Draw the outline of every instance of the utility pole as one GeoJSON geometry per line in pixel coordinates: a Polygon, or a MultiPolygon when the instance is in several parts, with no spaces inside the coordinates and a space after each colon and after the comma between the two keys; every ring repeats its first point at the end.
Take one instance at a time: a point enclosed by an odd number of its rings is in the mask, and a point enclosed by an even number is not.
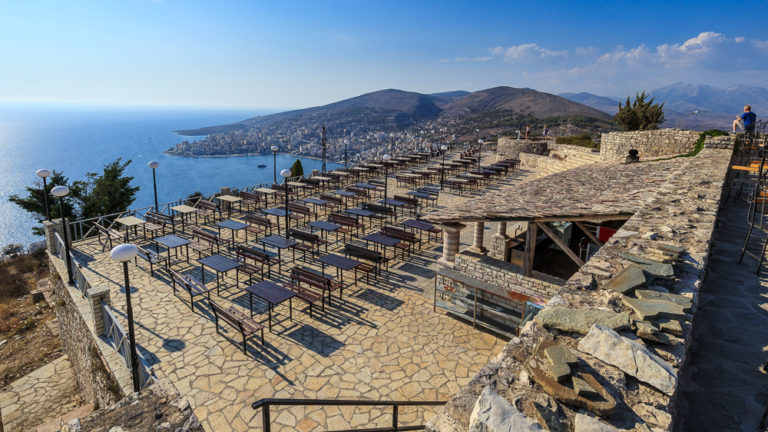
{"type": "Polygon", "coordinates": [[[321,138],[322,148],[322,173],[326,173],[326,148],[327,150],[326,143],[326,127],[324,124],[322,127],[322,134],[321,138]]]}

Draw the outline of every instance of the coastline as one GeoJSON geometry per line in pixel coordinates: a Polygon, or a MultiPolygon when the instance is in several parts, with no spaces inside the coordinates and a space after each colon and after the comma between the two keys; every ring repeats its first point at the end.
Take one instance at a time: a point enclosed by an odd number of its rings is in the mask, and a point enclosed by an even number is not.
{"type": "MultiPolygon", "coordinates": [[[[164,151],[163,153],[167,155],[172,156],[186,158],[223,158],[236,157],[259,156],[270,156],[270,153],[242,153],[222,155],[181,155],[164,151]]],[[[322,160],[321,157],[279,152],[278,151],[277,155],[286,156],[291,156],[299,158],[309,159],[316,160],[322,160]]],[[[339,164],[344,164],[327,158],[326,161],[327,162],[339,164]]]]}

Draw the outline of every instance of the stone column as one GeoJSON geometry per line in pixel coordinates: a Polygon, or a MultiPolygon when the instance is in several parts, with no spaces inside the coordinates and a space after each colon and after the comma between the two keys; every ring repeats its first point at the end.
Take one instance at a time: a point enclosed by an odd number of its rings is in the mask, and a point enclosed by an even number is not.
{"type": "MultiPolygon", "coordinates": [[[[222,214],[225,212],[229,212],[230,207],[231,203],[227,201],[220,201],[221,210],[222,214]]],[[[221,187],[220,190],[221,195],[231,195],[231,189],[227,187],[221,187]]]]}
{"type": "Polygon", "coordinates": [[[505,238],[509,237],[507,235],[507,222],[505,221],[501,221],[499,222],[498,223],[498,229],[496,235],[496,236],[500,236],[505,238]]]}
{"type": "Polygon", "coordinates": [[[43,223],[45,240],[46,248],[49,252],[54,254],[56,253],[55,240],[55,236],[56,228],[57,224],[55,222],[51,221],[44,220],[43,223]]]}
{"type": "Polygon", "coordinates": [[[488,250],[483,246],[484,240],[484,232],[485,226],[484,222],[475,222],[475,226],[474,237],[473,245],[469,249],[470,251],[485,254],[488,250]]]}
{"type": "Polygon", "coordinates": [[[453,267],[455,264],[455,256],[458,252],[460,241],[460,235],[461,229],[465,227],[465,225],[460,223],[448,223],[442,225],[443,233],[443,254],[441,258],[439,258],[437,262],[448,267],[453,267]]]}
{"type": "Polygon", "coordinates": [[[94,323],[94,329],[97,335],[103,335],[105,330],[104,327],[104,323],[102,307],[102,303],[105,303],[111,307],[111,302],[110,291],[108,287],[104,286],[102,287],[91,288],[88,292],[88,296],[92,312],[94,323]]]}

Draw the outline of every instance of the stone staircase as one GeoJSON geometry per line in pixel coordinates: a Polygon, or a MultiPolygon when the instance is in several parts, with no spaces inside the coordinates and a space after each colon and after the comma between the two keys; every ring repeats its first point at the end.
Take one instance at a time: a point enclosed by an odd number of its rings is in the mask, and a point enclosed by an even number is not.
{"type": "Polygon", "coordinates": [[[563,152],[553,151],[547,161],[540,164],[539,169],[540,174],[539,177],[544,177],[575,168],[586,165],[596,163],[601,161],[600,152],[588,152],[570,151],[566,153],[563,152]]]}

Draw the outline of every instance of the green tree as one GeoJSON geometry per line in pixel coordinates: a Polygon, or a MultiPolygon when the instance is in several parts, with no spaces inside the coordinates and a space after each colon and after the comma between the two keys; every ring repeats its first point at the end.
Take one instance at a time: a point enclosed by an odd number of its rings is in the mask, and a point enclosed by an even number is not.
{"type": "Polygon", "coordinates": [[[303,166],[300,160],[298,158],[291,167],[291,177],[299,177],[304,175],[304,171],[303,166]]]}
{"type": "Polygon", "coordinates": [[[114,161],[105,165],[102,174],[88,173],[86,181],[77,181],[72,184],[72,195],[78,201],[80,209],[80,217],[88,218],[126,211],[135,200],[139,187],[130,186],[134,177],[124,176],[125,168],[130,164],[131,160],[123,163],[121,157],[114,161]]]}
{"type": "Polygon", "coordinates": [[[614,117],[614,121],[625,131],[647,130],[658,129],[658,126],[665,121],[663,109],[663,104],[658,104],[654,103],[654,97],[646,101],[647,96],[644,90],[640,95],[636,94],[635,102],[630,102],[629,95],[624,106],[619,101],[619,110],[614,117]]]}
{"type": "MultiPolygon", "coordinates": [[[[44,192],[40,181],[39,187],[26,187],[27,197],[21,197],[14,194],[9,197],[9,201],[15,204],[35,216],[35,220],[41,223],[45,218],[45,212],[44,195],[47,194],[51,218],[56,219],[61,217],[61,212],[58,198],[54,197],[50,192],[53,187],[62,185],[65,186],[69,183],[69,179],[64,176],[62,172],[53,170],[52,174],[47,180],[47,188],[44,192]]],[[[63,201],[63,207],[65,216],[70,218],[75,215],[74,208],[71,196],[67,195],[63,201]]],[[[43,229],[39,226],[32,227],[32,234],[40,236],[44,235],[43,229]]]]}

